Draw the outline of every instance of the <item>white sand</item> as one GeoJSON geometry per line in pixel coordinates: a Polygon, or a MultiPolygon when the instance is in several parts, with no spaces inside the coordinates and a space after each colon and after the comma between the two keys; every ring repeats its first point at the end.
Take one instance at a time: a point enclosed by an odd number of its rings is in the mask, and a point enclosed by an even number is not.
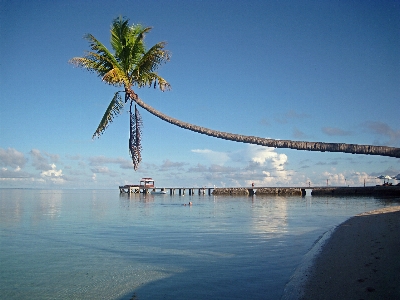
{"type": "Polygon", "coordinates": [[[296,296],[302,299],[400,299],[400,206],[395,206],[357,215],[338,226],[329,239],[324,245],[321,252],[316,258],[310,270],[304,289],[296,296]]]}

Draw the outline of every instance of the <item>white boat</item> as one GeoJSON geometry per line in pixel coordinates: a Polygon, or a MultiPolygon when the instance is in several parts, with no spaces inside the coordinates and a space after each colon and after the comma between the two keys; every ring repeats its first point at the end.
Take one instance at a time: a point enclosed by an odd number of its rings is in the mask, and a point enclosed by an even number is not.
{"type": "Polygon", "coordinates": [[[151,194],[166,194],[166,191],[162,190],[163,191],[151,191],[151,194]]]}

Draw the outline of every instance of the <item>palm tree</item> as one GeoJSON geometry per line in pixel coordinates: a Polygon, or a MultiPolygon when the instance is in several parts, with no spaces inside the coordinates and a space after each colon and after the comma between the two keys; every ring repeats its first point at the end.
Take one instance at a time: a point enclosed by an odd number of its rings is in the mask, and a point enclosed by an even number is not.
{"type": "Polygon", "coordinates": [[[93,138],[100,136],[117,115],[121,113],[126,102],[130,100],[130,127],[129,150],[136,171],[141,160],[141,129],[142,123],[140,115],[136,107],[134,113],[132,111],[132,103],[138,99],[137,95],[132,89],[135,84],[139,88],[146,86],[150,86],[159,87],[162,91],[170,89],[170,84],[155,72],[161,64],[169,60],[170,56],[169,52],[164,49],[166,42],[161,42],[156,44],[147,51],[144,42],[144,36],[152,29],[149,27],[144,27],[139,24],[129,26],[129,20],[121,17],[113,20],[111,28],[111,45],[114,51],[114,55],[99,41],[91,34],[84,35],[89,42],[91,51],[88,51],[84,57],[75,57],[70,60],[70,63],[96,73],[101,77],[104,82],[117,87],[123,87],[124,91],[117,91],[114,95],[95,132],[93,138]],[[124,93],[125,97],[125,101],[123,103],[120,93],[124,93]]]}
{"type": "Polygon", "coordinates": [[[116,86],[123,86],[125,90],[116,92],[93,136],[99,137],[116,116],[122,111],[124,104],[119,93],[125,93],[125,103],[130,100],[130,113],[131,117],[129,147],[135,171],[141,160],[141,148],[140,144],[141,134],[141,119],[135,104],[135,114],[132,113],[132,103],[134,102],[144,109],[163,120],[179,127],[210,136],[228,140],[277,148],[288,148],[292,149],[325,152],[337,152],[386,156],[400,158],[400,148],[381,146],[334,143],[313,142],[267,139],[258,137],[235,134],[213,130],[177,120],[162,113],[143,102],[131,88],[135,85],[139,88],[145,86],[158,86],[163,91],[170,88],[169,83],[164,79],[154,72],[162,63],[170,60],[170,53],[164,49],[165,43],[161,42],[146,51],[143,40],[144,34],[150,31],[150,27],[144,28],[140,25],[128,26],[128,20],[118,18],[113,21],[111,31],[111,44],[116,54],[111,54],[106,47],[89,34],[85,36],[90,43],[91,51],[84,57],[75,57],[69,61],[75,65],[95,72],[107,83],[116,86]]]}

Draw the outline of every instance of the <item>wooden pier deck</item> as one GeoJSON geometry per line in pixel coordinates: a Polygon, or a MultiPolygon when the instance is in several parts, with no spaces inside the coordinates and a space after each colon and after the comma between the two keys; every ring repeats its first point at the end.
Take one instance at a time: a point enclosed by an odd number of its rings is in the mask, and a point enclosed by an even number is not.
{"type": "Polygon", "coordinates": [[[312,196],[400,196],[400,186],[383,186],[349,187],[339,186],[335,187],[331,186],[321,187],[243,187],[222,188],[211,187],[191,187],[193,188],[175,187],[159,188],[154,186],[132,185],[127,185],[123,186],[119,186],[120,193],[138,194],[142,193],[145,194],[153,192],[159,193],[163,191],[171,196],[176,194],[180,196],[187,194],[190,196],[195,195],[250,195],[278,195],[287,196],[291,195],[296,196],[305,196],[308,190],[312,196]]]}
{"type": "Polygon", "coordinates": [[[197,190],[197,195],[206,195],[204,194],[212,195],[214,188],[185,188],[181,187],[173,188],[167,188],[149,187],[145,187],[137,185],[127,185],[123,186],[119,186],[120,193],[132,193],[137,194],[141,193],[145,194],[153,192],[158,192],[165,191],[166,193],[167,194],[172,195],[179,194],[180,196],[186,194],[186,192],[190,195],[195,195],[197,190]]]}

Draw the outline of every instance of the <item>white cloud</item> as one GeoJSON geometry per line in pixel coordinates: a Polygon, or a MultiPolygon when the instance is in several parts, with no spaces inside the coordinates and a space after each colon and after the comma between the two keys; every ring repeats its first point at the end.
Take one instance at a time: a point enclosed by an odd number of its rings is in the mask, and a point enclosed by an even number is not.
{"type": "Polygon", "coordinates": [[[58,177],[63,176],[61,168],[60,170],[56,170],[56,166],[55,164],[51,164],[51,169],[46,171],[41,172],[41,176],[44,177],[58,177]]]}
{"type": "Polygon", "coordinates": [[[93,168],[90,170],[94,173],[100,173],[105,174],[110,173],[110,171],[108,167],[100,166],[98,167],[93,168]]]}
{"type": "Polygon", "coordinates": [[[208,169],[205,165],[199,164],[196,165],[196,166],[189,168],[188,172],[206,172],[208,169]]]}
{"type": "Polygon", "coordinates": [[[33,161],[32,160],[32,164],[36,169],[37,170],[44,171],[51,170],[52,167],[48,160],[48,158],[44,157],[39,150],[35,149],[32,149],[30,152],[31,157],[33,161]]]}
{"type": "Polygon", "coordinates": [[[225,163],[230,160],[230,158],[228,154],[224,152],[219,152],[207,149],[194,149],[190,151],[194,153],[198,153],[202,155],[213,164],[223,165],[225,163]]]}
{"type": "Polygon", "coordinates": [[[253,162],[246,168],[249,170],[258,170],[252,177],[245,181],[247,185],[248,184],[254,183],[259,186],[282,185],[288,185],[292,184],[292,179],[293,171],[285,169],[285,165],[288,163],[288,158],[286,154],[279,153],[273,148],[254,145],[249,145],[247,148],[247,152],[251,162],[253,162]]]}
{"type": "Polygon", "coordinates": [[[248,150],[249,154],[251,158],[251,161],[259,164],[262,166],[264,166],[270,163],[275,170],[280,171],[284,170],[284,164],[287,163],[288,158],[287,158],[286,154],[280,154],[276,152],[274,148],[258,146],[256,145],[249,145],[248,150]]]}
{"type": "Polygon", "coordinates": [[[99,174],[106,175],[110,177],[117,177],[121,174],[105,166],[100,166],[89,169],[95,174],[99,174]]]}
{"type": "Polygon", "coordinates": [[[346,176],[344,174],[340,173],[337,174],[326,171],[322,173],[322,177],[327,180],[328,180],[328,185],[344,185],[345,183],[346,176]]]}
{"type": "Polygon", "coordinates": [[[63,178],[62,169],[58,170],[57,171],[55,163],[50,165],[51,169],[50,170],[42,171],[40,175],[41,175],[42,179],[44,179],[53,183],[60,184],[61,184],[65,183],[65,179],[63,178]]]}
{"type": "Polygon", "coordinates": [[[0,148],[0,165],[6,167],[12,167],[14,168],[20,166],[18,167],[23,167],[25,164],[27,160],[24,155],[24,154],[20,152],[13,148],[10,148],[6,149],[0,148]]]}
{"type": "Polygon", "coordinates": [[[97,156],[95,157],[89,157],[89,165],[92,166],[101,166],[107,164],[117,164],[122,169],[132,169],[133,171],[133,167],[132,160],[127,159],[120,157],[115,158],[111,158],[103,156],[97,156]]]}
{"type": "Polygon", "coordinates": [[[363,186],[364,184],[371,185],[380,184],[382,180],[377,179],[376,176],[372,176],[365,172],[353,171],[348,171],[338,172],[338,173],[327,171],[322,172],[319,176],[321,180],[319,181],[320,185],[326,185],[326,180],[328,180],[328,186],[363,186]]]}
{"type": "Polygon", "coordinates": [[[371,176],[365,172],[352,172],[349,177],[351,181],[346,183],[348,184],[360,186],[364,184],[365,183],[368,185],[374,184],[378,184],[382,183],[380,179],[375,178],[375,176],[371,176]]]}
{"type": "Polygon", "coordinates": [[[307,186],[309,181],[313,186],[325,186],[328,178],[330,185],[339,185],[362,186],[365,180],[367,185],[373,185],[383,183],[372,173],[394,175],[400,173],[400,168],[397,161],[386,161],[375,159],[376,167],[372,166],[373,158],[363,158],[363,156],[354,156],[344,159],[335,154],[329,154],[324,161],[321,155],[306,152],[302,152],[301,159],[295,160],[297,152],[254,145],[243,145],[240,150],[223,152],[209,149],[195,149],[191,152],[204,156],[204,160],[190,162],[178,162],[167,159],[158,164],[143,163],[141,171],[133,172],[130,159],[118,158],[110,158],[102,156],[92,157],[65,157],[70,163],[64,164],[61,160],[60,165],[50,161],[57,159],[58,155],[51,155],[46,152],[34,149],[30,152],[32,164],[23,166],[24,158],[23,154],[14,149],[3,150],[0,165],[0,183],[2,187],[21,187],[67,185],[75,187],[114,187],[125,183],[132,184],[131,178],[135,182],[141,178],[149,176],[166,185],[221,186],[233,187],[238,186],[250,186],[252,182],[257,186],[307,186]],[[124,164],[129,165],[132,170],[116,171],[124,164]],[[356,165],[352,160],[361,162],[356,165]]]}
{"type": "Polygon", "coordinates": [[[252,182],[259,186],[278,185],[290,185],[294,171],[288,170],[285,167],[289,159],[286,154],[276,152],[276,149],[272,148],[254,145],[248,145],[241,150],[231,153],[225,153],[213,151],[208,149],[200,150],[201,149],[192,150],[192,152],[199,153],[210,157],[217,163],[213,163],[209,166],[199,164],[195,167],[189,168],[188,172],[201,172],[207,180],[216,182],[219,179],[219,186],[250,186],[252,182]],[[229,161],[235,164],[235,166],[229,165],[222,166],[222,162],[227,162],[229,161]]]}
{"type": "Polygon", "coordinates": [[[121,157],[113,158],[111,158],[103,156],[98,156],[94,157],[90,157],[89,160],[91,166],[95,166],[107,164],[122,164],[127,162],[130,161],[126,159],[121,157]]]}
{"type": "Polygon", "coordinates": [[[7,179],[14,178],[12,179],[19,178],[26,178],[31,176],[27,173],[22,171],[20,167],[18,166],[13,170],[11,170],[7,168],[3,167],[0,170],[0,179],[7,179]]]}
{"type": "Polygon", "coordinates": [[[187,163],[179,162],[173,162],[168,159],[166,160],[164,160],[163,163],[160,168],[161,171],[164,171],[172,169],[177,169],[182,170],[183,168],[187,163]]]}

